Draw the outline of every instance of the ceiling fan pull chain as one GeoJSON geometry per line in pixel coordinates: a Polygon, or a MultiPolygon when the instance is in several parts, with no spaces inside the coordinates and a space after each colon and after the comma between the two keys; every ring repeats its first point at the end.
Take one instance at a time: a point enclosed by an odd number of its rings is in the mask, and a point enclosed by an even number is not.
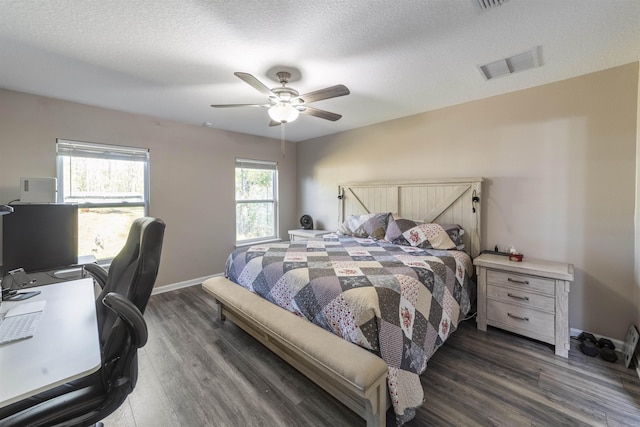
{"type": "Polygon", "coordinates": [[[281,149],[283,160],[285,157],[285,124],[284,122],[280,124],[281,143],[281,149]]]}

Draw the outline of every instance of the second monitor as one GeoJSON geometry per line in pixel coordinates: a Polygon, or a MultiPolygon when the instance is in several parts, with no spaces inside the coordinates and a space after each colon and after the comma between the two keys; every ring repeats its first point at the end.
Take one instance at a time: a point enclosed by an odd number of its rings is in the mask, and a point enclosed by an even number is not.
{"type": "Polygon", "coordinates": [[[22,268],[27,272],[49,270],[76,264],[78,260],[78,205],[62,204],[26,204],[24,205],[13,205],[14,213],[2,216],[3,228],[3,257],[2,268],[4,273],[17,268],[22,268]]]}

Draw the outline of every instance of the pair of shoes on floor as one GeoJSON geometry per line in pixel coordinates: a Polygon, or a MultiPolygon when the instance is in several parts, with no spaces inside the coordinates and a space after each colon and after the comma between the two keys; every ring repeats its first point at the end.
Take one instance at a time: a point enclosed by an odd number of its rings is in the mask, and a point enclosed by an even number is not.
{"type": "Polygon", "coordinates": [[[602,338],[596,340],[595,336],[589,333],[583,332],[578,335],[577,340],[580,341],[579,348],[583,353],[591,357],[596,357],[599,353],[603,360],[610,362],[616,362],[618,358],[615,352],[615,346],[610,339],[602,338]]]}

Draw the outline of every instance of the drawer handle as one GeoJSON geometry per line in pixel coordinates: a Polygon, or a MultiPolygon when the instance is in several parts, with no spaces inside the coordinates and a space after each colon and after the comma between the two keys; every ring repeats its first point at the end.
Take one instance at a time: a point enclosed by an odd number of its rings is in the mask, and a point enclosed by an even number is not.
{"type": "Polygon", "coordinates": [[[509,278],[506,279],[510,282],[521,284],[528,285],[529,283],[529,281],[524,281],[513,279],[509,277],[509,278]]]}
{"type": "Polygon", "coordinates": [[[520,296],[509,293],[507,295],[512,298],[518,299],[526,301],[529,301],[529,297],[527,296],[520,296]]]}
{"type": "Polygon", "coordinates": [[[508,316],[516,319],[526,321],[527,321],[528,323],[529,319],[528,317],[523,317],[515,315],[511,313],[507,313],[508,316]]]}

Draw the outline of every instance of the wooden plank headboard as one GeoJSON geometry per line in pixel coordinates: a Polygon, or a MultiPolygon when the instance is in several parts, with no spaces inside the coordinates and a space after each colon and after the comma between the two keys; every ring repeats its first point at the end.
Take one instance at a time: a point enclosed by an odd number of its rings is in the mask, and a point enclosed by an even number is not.
{"type": "Polygon", "coordinates": [[[400,217],[419,221],[446,224],[459,224],[465,231],[463,238],[465,249],[473,258],[480,254],[481,246],[480,223],[481,178],[453,178],[451,179],[437,179],[414,181],[399,181],[339,184],[339,194],[341,198],[340,218],[341,222],[350,215],[359,215],[368,213],[391,212],[400,217]],[[473,202],[473,197],[478,197],[478,202],[473,202]]]}

